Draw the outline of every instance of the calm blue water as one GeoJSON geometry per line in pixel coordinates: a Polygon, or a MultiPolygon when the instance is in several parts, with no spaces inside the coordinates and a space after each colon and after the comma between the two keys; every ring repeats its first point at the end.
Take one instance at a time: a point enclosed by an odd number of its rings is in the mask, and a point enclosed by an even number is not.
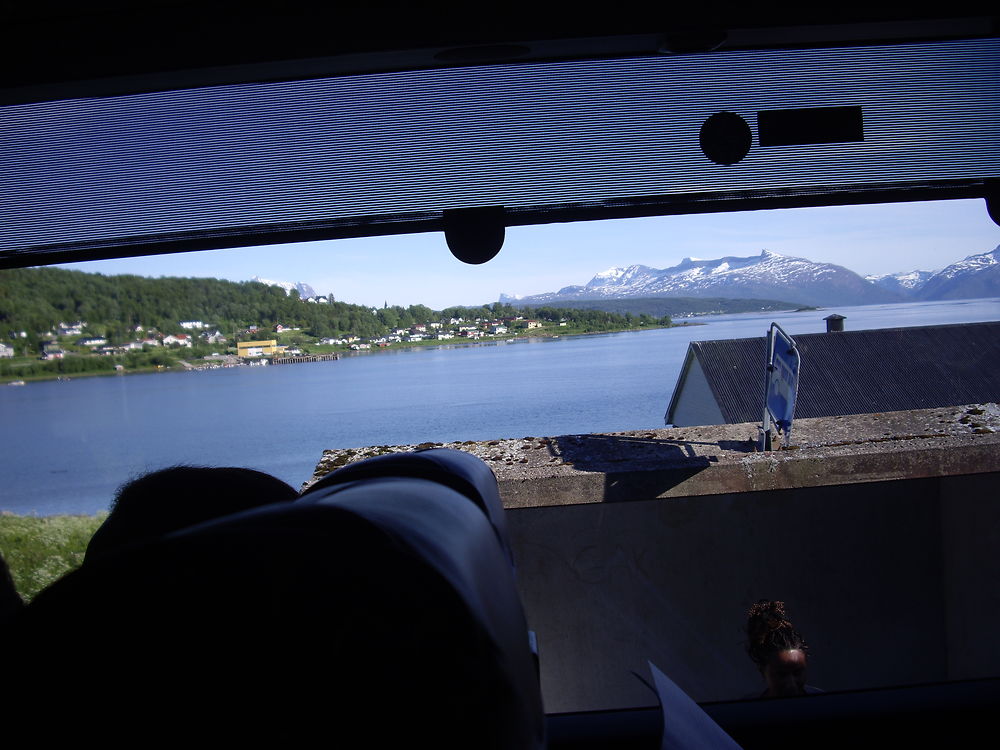
{"type": "MultiPolygon", "coordinates": [[[[829,311],[718,316],[697,319],[706,325],[628,333],[383,352],[321,363],[42,382],[20,387],[0,387],[0,509],[24,514],[91,513],[106,509],[116,487],[138,473],[178,463],[248,466],[270,472],[296,487],[308,478],[325,448],[659,428],[690,340],[762,336],[773,319],[792,334],[823,331],[829,311]]],[[[1000,320],[1000,299],[838,308],[850,330],[1000,320]]]]}

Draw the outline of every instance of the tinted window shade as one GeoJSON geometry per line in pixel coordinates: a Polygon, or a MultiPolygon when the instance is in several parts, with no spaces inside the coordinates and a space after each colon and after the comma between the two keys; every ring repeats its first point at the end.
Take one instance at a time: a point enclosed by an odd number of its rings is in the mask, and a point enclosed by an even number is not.
{"type": "Polygon", "coordinates": [[[982,195],[984,180],[1000,177],[1000,42],[993,39],[838,49],[743,51],[684,56],[474,67],[220,87],[0,107],[0,266],[308,239],[442,229],[442,210],[504,205],[508,224],[750,207],[749,198],[785,205],[864,201],[876,194],[932,197],[982,195]],[[865,140],[761,147],[758,112],[828,107],[861,108],[865,140]],[[699,129],[709,116],[722,111],[739,114],[754,131],[749,153],[736,164],[713,164],[699,147],[699,129]]]}

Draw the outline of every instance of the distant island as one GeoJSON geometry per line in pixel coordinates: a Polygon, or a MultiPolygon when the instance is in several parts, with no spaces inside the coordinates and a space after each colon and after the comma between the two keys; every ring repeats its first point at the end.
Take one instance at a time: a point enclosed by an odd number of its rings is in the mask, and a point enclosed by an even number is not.
{"type": "MultiPolygon", "coordinates": [[[[805,307],[795,302],[766,299],[751,299],[716,297],[640,297],[635,298],[571,300],[564,300],[551,304],[560,308],[602,310],[615,313],[636,315],[647,314],[655,317],[668,316],[674,319],[698,316],[743,313],[781,311],[801,309],[818,309],[814,307],[805,307]]],[[[524,302],[521,307],[529,309],[538,309],[534,303],[524,302]]]]}

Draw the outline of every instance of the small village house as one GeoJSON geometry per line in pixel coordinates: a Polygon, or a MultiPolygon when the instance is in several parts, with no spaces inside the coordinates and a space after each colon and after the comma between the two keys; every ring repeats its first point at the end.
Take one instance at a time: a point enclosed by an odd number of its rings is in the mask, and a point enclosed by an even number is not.
{"type": "Polygon", "coordinates": [[[65,357],[65,352],[57,343],[49,341],[51,342],[43,342],[41,346],[42,352],[42,360],[48,360],[61,359],[65,357]]]}
{"type": "Polygon", "coordinates": [[[86,325],[86,321],[79,321],[75,323],[67,324],[61,321],[57,327],[57,334],[60,336],[78,336],[82,335],[83,329],[86,325]]]}
{"type": "Polygon", "coordinates": [[[163,338],[163,344],[168,346],[175,344],[181,346],[188,347],[192,347],[192,340],[190,336],[186,334],[178,334],[174,335],[168,335],[163,338]]]}

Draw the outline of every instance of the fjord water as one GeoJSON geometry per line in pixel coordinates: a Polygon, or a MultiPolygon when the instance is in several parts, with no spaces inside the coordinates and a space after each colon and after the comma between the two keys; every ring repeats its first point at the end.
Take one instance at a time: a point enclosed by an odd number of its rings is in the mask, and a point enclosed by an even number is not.
{"type": "Polygon", "coordinates": [[[91,513],[105,510],[117,486],[142,472],[176,464],[248,466],[269,472],[297,487],[309,477],[325,448],[585,433],[660,427],[689,342],[697,340],[763,336],[773,319],[791,334],[825,331],[824,317],[834,311],[846,316],[847,330],[1000,320],[1000,298],[839,308],[814,311],[702,317],[691,321],[704,324],[637,332],[406,349],[351,356],[335,362],[40,382],[0,389],[0,510],[36,514],[91,513]]]}

